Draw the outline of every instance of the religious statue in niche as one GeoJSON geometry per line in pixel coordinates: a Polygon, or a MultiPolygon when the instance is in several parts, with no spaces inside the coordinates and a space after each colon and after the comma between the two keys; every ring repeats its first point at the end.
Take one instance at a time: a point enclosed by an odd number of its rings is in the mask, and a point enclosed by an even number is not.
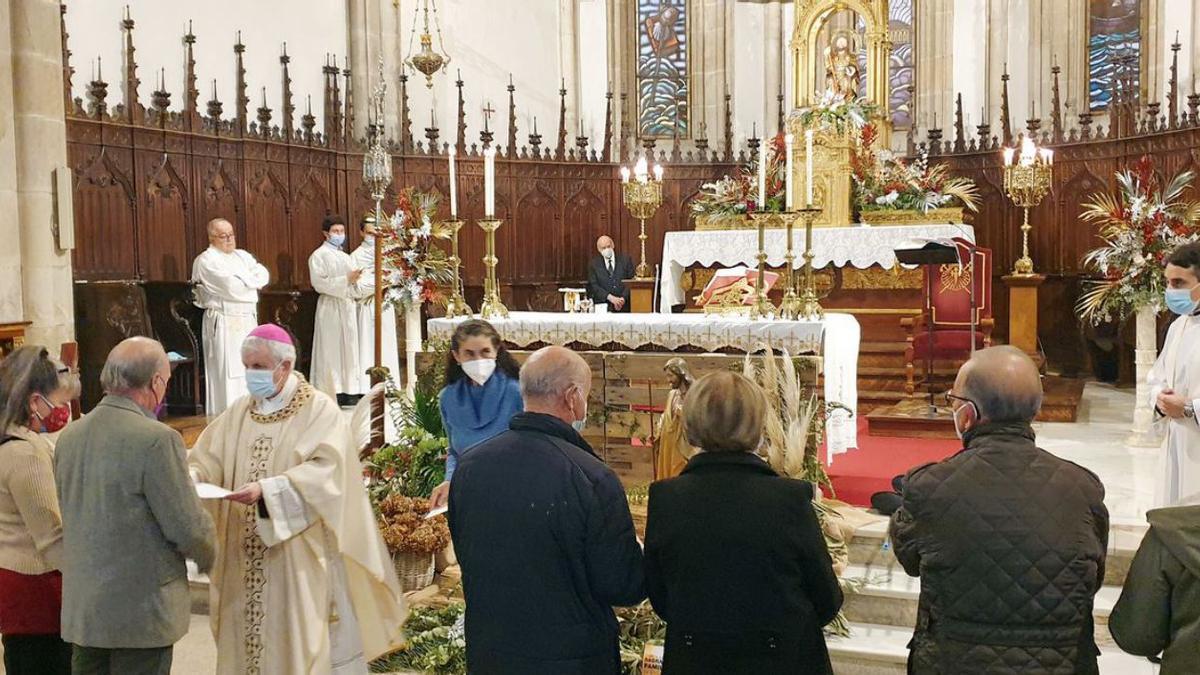
{"type": "Polygon", "coordinates": [[[826,67],[826,96],[836,101],[849,101],[857,98],[861,73],[858,61],[857,50],[854,46],[854,34],[850,31],[844,30],[836,33],[824,51],[826,67]]]}
{"type": "Polygon", "coordinates": [[[663,480],[679,475],[695,451],[688,443],[683,425],[683,404],[688,390],[695,380],[683,358],[676,357],[667,361],[664,368],[672,388],[668,395],[664,411],[660,419],[658,433],[655,443],[654,481],[663,480]]]}

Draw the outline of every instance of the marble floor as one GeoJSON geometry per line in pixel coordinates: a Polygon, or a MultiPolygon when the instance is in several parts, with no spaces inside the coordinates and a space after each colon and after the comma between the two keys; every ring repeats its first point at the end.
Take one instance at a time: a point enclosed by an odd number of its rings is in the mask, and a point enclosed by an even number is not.
{"type": "Polygon", "coordinates": [[[1132,389],[1118,389],[1108,385],[1089,382],[1085,388],[1077,423],[1035,423],[1039,445],[1058,456],[1085,466],[1100,478],[1106,489],[1105,501],[1113,526],[1135,530],[1145,526],[1145,514],[1152,506],[1158,471],[1159,448],[1135,448],[1124,444],[1131,428],[1135,396],[1132,389]]]}

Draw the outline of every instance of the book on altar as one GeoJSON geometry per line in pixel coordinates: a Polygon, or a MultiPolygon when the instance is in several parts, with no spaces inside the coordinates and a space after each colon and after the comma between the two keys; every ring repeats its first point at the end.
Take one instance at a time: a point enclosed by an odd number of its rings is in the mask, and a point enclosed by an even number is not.
{"type": "MultiPolygon", "coordinates": [[[[758,278],[758,271],[744,266],[738,266],[717,270],[696,300],[697,306],[703,307],[711,303],[752,305],[754,301],[754,293],[758,278]],[[734,303],[733,295],[741,299],[734,303]]],[[[779,274],[767,271],[763,276],[764,290],[769,292],[779,278],[779,274]]]]}

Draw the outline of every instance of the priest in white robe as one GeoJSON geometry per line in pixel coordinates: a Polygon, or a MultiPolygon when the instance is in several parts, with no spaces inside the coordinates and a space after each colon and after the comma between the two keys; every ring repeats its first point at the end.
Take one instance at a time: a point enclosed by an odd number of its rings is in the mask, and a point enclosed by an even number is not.
{"type": "MultiPolygon", "coordinates": [[[[365,392],[371,388],[370,378],[365,371],[374,365],[375,308],[374,299],[375,284],[374,269],[374,260],[376,243],[374,215],[367,215],[360,223],[363,240],[351,255],[354,267],[363,271],[358,285],[366,295],[357,305],[357,322],[360,360],[364,363],[360,390],[365,392]]],[[[396,316],[395,308],[385,305],[382,312],[382,365],[387,368],[394,381],[400,377],[396,316]]]]}
{"type": "Polygon", "coordinates": [[[372,360],[360,355],[357,302],[367,296],[363,286],[364,272],[342,248],[346,239],[346,227],[341,216],[327,216],[322,225],[325,241],[309,258],[310,281],[319,295],[315,316],[315,324],[310,371],[313,387],[337,399],[341,405],[352,403],[368,390],[364,386],[364,375],[372,360]]]}
{"type": "Polygon", "coordinates": [[[210,246],[193,261],[194,304],[204,310],[202,326],[206,393],[205,409],[208,416],[218,416],[233,400],[246,393],[243,368],[239,352],[242,341],[257,324],[258,293],[270,280],[269,271],[245,250],[237,249],[234,228],[227,219],[217,218],[208,222],[207,231],[210,246]]]}
{"type": "Polygon", "coordinates": [[[269,323],[254,329],[241,348],[249,392],[207,427],[188,456],[192,477],[198,483],[212,483],[234,492],[223,500],[208,501],[216,525],[217,557],[210,575],[210,622],[217,643],[217,672],[250,675],[366,675],[368,662],[400,647],[406,611],[403,596],[368,500],[346,416],[333,401],[294,372],[295,349],[286,331],[269,323]]]}
{"type": "Polygon", "coordinates": [[[1169,506],[1200,503],[1200,431],[1196,411],[1200,404],[1200,242],[1180,247],[1169,256],[1165,271],[1167,287],[1165,300],[1168,308],[1178,316],[1169,328],[1164,348],[1148,377],[1151,388],[1151,403],[1165,432],[1160,461],[1160,481],[1155,497],[1155,506],[1169,506]]]}

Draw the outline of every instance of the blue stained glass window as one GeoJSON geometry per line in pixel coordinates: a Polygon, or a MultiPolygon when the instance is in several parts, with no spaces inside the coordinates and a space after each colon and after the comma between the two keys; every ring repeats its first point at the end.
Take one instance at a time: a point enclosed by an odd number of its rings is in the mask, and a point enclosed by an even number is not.
{"type": "MultiPolygon", "coordinates": [[[[906,129],[911,126],[915,76],[913,39],[914,35],[914,0],[892,0],[889,5],[889,36],[892,43],[888,77],[889,107],[894,129],[906,129]]],[[[867,73],[867,55],[865,38],[859,40],[860,48],[858,56],[860,72],[867,73]]],[[[866,78],[862,77],[859,83],[859,96],[866,96],[866,78]]],[[[860,35],[865,33],[865,23],[859,16],[855,25],[860,35]]]]}
{"type": "Polygon", "coordinates": [[[1089,0],[1089,34],[1088,49],[1089,71],[1089,106],[1091,110],[1105,109],[1111,101],[1114,78],[1131,77],[1135,87],[1140,85],[1141,0],[1089,0]]]}
{"type": "Polygon", "coordinates": [[[690,95],[687,24],[687,0],[638,0],[638,53],[637,62],[638,118],[638,132],[640,136],[660,137],[687,136],[690,119],[689,99],[690,95]]]}

